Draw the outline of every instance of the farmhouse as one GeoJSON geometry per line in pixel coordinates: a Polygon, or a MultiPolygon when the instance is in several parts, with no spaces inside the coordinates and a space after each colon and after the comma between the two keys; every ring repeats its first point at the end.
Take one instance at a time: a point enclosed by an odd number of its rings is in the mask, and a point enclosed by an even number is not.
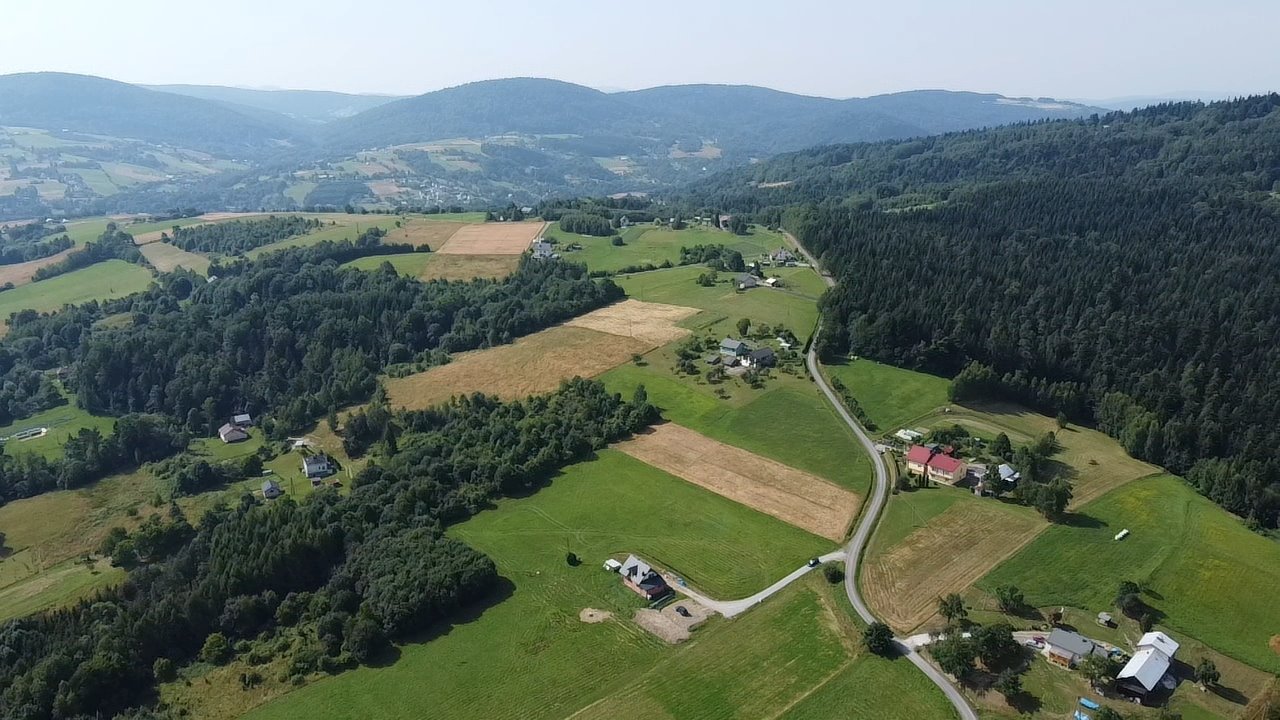
{"type": "Polygon", "coordinates": [[[1163,632],[1148,632],[1142,636],[1138,643],[1138,649],[1117,676],[1116,688],[1120,693],[1141,701],[1163,684],[1175,654],[1179,648],[1179,644],[1163,632]]]}
{"type": "Polygon", "coordinates": [[[319,478],[327,476],[333,473],[333,468],[327,456],[323,455],[311,455],[303,457],[302,466],[304,475],[309,478],[319,478]]]}
{"type": "Polygon", "coordinates": [[[751,350],[745,342],[731,338],[724,338],[720,345],[720,354],[732,357],[741,357],[746,355],[751,350]]]}
{"type": "Polygon", "coordinates": [[[241,427],[235,424],[227,423],[219,428],[218,435],[222,442],[229,444],[246,440],[249,436],[247,432],[241,427]]]}
{"type": "Polygon", "coordinates": [[[554,251],[554,246],[550,243],[540,240],[533,243],[532,250],[534,259],[555,259],[559,258],[559,254],[554,251]]]}
{"type": "Polygon", "coordinates": [[[732,215],[722,214],[718,216],[717,221],[718,227],[722,230],[729,231],[733,217],[732,215]]]}
{"type": "Polygon", "coordinates": [[[954,484],[965,477],[967,470],[966,462],[945,454],[936,449],[918,445],[913,445],[906,455],[908,473],[926,477],[936,482],[948,484],[954,484]]]}
{"type": "Polygon", "coordinates": [[[629,555],[619,571],[625,585],[644,597],[651,600],[661,597],[671,591],[664,579],[648,565],[634,555],[629,555]]]}
{"type": "Polygon", "coordinates": [[[748,353],[745,359],[745,364],[749,367],[773,367],[776,363],[776,355],[772,349],[767,347],[754,350],[748,353]]]}
{"type": "Polygon", "coordinates": [[[268,479],[262,483],[262,492],[265,499],[274,499],[280,497],[283,493],[282,489],[274,479],[268,479]]]}
{"type": "Polygon", "coordinates": [[[1092,640],[1076,633],[1056,628],[1048,636],[1046,642],[1046,654],[1051,661],[1066,667],[1071,667],[1083,658],[1093,654],[1100,654],[1105,656],[1105,651],[1097,646],[1092,640]]]}
{"type": "Polygon", "coordinates": [[[780,248],[769,255],[770,259],[774,262],[784,264],[788,262],[793,262],[797,259],[795,255],[785,248],[780,248]]]}
{"type": "Polygon", "coordinates": [[[758,280],[755,276],[748,273],[743,273],[736,276],[734,282],[736,288],[742,290],[753,288],[758,286],[758,280]]]}

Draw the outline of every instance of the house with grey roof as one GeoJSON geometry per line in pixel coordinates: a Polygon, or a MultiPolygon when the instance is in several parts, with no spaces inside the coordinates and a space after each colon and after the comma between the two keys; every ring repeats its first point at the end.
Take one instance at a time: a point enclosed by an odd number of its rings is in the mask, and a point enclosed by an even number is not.
{"type": "Polygon", "coordinates": [[[275,479],[267,479],[262,484],[262,492],[265,499],[274,499],[280,497],[283,493],[283,491],[275,479]]]}
{"type": "Polygon", "coordinates": [[[302,467],[304,474],[307,478],[321,478],[333,474],[334,470],[330,461],[326,455],[309,455],[303,457],[302,463],[302,467]]]}
{"type": "Polygon", "coordinates": [[[666,582],[659,573],[646,563],[633,555],[629,555],[619,571],[625,584],[630,588],[647,599],[653,600],[666,594],[671,591],[666,582]]]}
{"type": "Polygon", "coordinates": [[[249,438],[248,433],[241,427],[235,424],[227,423],[219,428],[218,435],[221,441],[227,444],[243,441],[249,438]]]}
{"type": "Polygon", "coordinates": [[[750,352],[750,348],[745,342],[731,338],[724,338],[720,344],[720,354],[732,357],[742,357],[746,355],[750,352]]]}
{"type": "Polygon", "coordinates": [[[1093,654],[1098,654],[1105,657],[1106,652],[1092,640],[1077,633],[1059,628],[1055,628],[1046,639],[1046,652],[1049,659],[1054,662],[1065,667],[1071,667],[1084,658],[1093,654]]]}
{"type": "Polygon", "coordinates": [[[750,351],[745,358],[745,364],[749,367],[773,367],[776,363],[776,356],[774,352],[771,348],[765,347],[750,351]]]}
{"type": "Polygon", "coordinates": [[[734,284],[737,289],[743,290],[758,287],[758,280],[755,276],[748,273],[742,273],[735,276],[734,284]]]}

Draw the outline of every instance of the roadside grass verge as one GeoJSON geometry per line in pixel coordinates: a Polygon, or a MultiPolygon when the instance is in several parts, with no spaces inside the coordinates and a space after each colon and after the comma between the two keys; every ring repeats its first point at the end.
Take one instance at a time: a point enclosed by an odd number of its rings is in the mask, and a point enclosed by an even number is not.
{"type": "Polygon", "coordinates": [[[846,386],[870,419],[877,425],[878,433],[887,434],[899,428],[910,425],[913,420],[929,414],[948,403],[949,380],[860,358],[848,362],[823,366],[829,377],[838,379],[846,386]]]}

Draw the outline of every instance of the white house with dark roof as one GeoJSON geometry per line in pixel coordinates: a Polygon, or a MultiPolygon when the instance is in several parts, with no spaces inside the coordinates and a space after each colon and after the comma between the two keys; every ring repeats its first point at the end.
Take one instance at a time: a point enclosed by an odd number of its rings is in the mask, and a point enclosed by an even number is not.
{"type": "Polygon", "coordinates": [[[302,466],[304,475],[309,478],[320,478],[333,474],[334,470],[328,456],[316,454],[303,457],[302,466]]]}
{"type": "Polygon", "coordinates": [[[651,600],[661,597],[670,591],[666,582],[659,573],[646,563],[633,555],[629,555],[627,559],[623,562],[619,572],[627,586],[647,599],[651,600]]]}

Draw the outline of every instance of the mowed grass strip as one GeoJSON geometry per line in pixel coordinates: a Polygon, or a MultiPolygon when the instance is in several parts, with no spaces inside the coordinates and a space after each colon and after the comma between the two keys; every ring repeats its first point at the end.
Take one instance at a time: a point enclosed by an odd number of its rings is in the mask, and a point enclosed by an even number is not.
{"type": "Polygon", "coordinates": [[[152,278],[150,271],[141,266],[117,259],[113,259],[44,280],[20,286],[14,289],[0,293],[0,316],[5,322],[12,313],[26,309],[47,312],[61,309],[64,305],[118,298],[146,289],[152,278]]]}
{"type": "Polygon", "coordinates": [[[890,660],[866,653],[844,667],[776,717],[786,720],[843,720],[847,718],[874,718],[878,720],[945,720],[957,717],[953,707],[927,677],[901,658],[890,660]]]}
{"type": "Polygon", "coordinates": [[[859,496],[827,481],[739,448],[720,443],[674,423],[664,423],[615,445],[617,449],[635,458],[713,492],[822,537],[838,542],[858,512],[859,496]]]}
{"type": "Polygon", "coordinates": [[[587,265],[592,270],[616,271],[628,266],[661,265],[664,261],[676,265],[680,260],[680,248],[701,245],[722,245],[740,251],[747,261],[785,245],[782,234],[762,228],[754,228],[748,236],[736,236],[729,232],[707,227],[696,227],[674,231],[668,227],[651,225],[633,226],[620,231],[624,245],[614,246],[611,238],[581,235],[564,231],[558,223],[552,223],[543,235],[556,241],[560,244],[559,251],[566,260],[587,265]],[[566,247],[575,243],[582,246],[582,250],[570,251],[566,247]]]}
{"type": "Polygon", "coordinates": [[[1267,643],[1280,633],[1280,612],[1275,612],[1280,592],[1280,544],[1248,530],[1242,522],[1199,495],[1180,478],[1165,475],[1138,480],[1111,492],[1081,509],[1082,520],[1071,525],[1056,525],[982,579],[978,586],[989,593],[1001,584],[1017,584],[1034,606],[1066,605],[1094,612],[1110,609],[1121,580],[1144,581],[1150,590],[1142,599],[1163,614],[1162,625],[1202,641],[1222,653],[1269,672],[1280,672],[1280,655],[1267,643]],[[1122,542],[1113,538],[1123,528],[1131,532],[1122,542]]]}
{"type": "Polygon", "coordinates": [[[896,630],[907,633],[929,621],[936,613],[937,598],[952,592],[962,592],[985,575],[1002,560],[1011,556],[1045,529],[1047,523],[1028,508],[977,498],[960,490],[953,490],[957,497],[953,504],[888,549],[864,562],[861,581],[870,606],[896,630]]]}
{"type": "Polygon", "coordinates": [[[211,261],[206,256],[185,250],[164,242],[154,242],[142,246],[138,248],[145,258],[160,272],[172,272],[179,267],[183,267],[203,275],[207,274],[211,261]]]}
{"type": "MultiPolygon", "coordinates": [[[[732,598],[758,591],[828,546],[828,542],[687,483],[615,451],[605,450],[595,459],[569,467],[531,497],[504,500],[448,532],[493,558],[501,575],[511,581],[510,594],[479,615],[432,634],[427,642],[402,645],[398,661],[384,667],[364,667],[313,682],[247,715],[258,720],[312,716],[342,720],[431,718],[565,718],[646,678],[671,678],[688,684],[701,711],[727,715],[736,704],[733,693],[756,678],[764,686],[781,671],[764,661],[779,652],[818,655],[826,663],[837,663],[839,642],[823,626],[792,619],[812,618],[812,600],[801,597],[796,606],[783,594],[734,622],[713,619],[682,646],[669,646],[635,625],[630,618],[644,602],[600,566],[606,557],[634,552],[676,572],[712,593],[732,598]],[[697,672],[664,673],[662,669],[689,651],[695,653],[697,672]],[[614,612],[613,620],[596,624],[581,623],[577,615],[586,606],[614,612]],[[563,560],[567,551],[576,552],[584,564],[571,568],[563,560]],[[744,623],[762,623],[758,633],[741,632],[744,623]],[[748,652],[759,662],[737,664],[735,658],[748,652]],[[733,663],[732,672],[718,672],[715,668],[733,663]]],[[[180,693],[210,693],[197,682],[192,687],[166,687],[166,698],[181,701],[180,693]]],[[[224,695],[244,697],[232,672],[224,695]]],[[[821,671],[815,663],[795,674],[821,671]]]]}
{"type": "Polygon", "coordinates": [[[531,222],[499,223],[489,223],[466,225],[456,230],[440,247],[438,251],[443,254],[510,255],[519,255],[528,250],[533,241],[542,231],[545,225],[541,220],[531,222]]]}
{"type": "Polygon", "coordinates": [[[681,339],[690,333],[676,324],[700,312],[695,308],[646,302],[629,299],[580,316],[566,322],[567,326],[584,328],[626,337],[639,339],[655,347],[681,339]]]}
{"type": "Polygon", "coordinates": [[[40,268],[55,264],[65,259],[71,253],[76,249],[72,247],[47,257],[20,263],[9,264],[0,266],[0,284],[13,283],[16,287],[31,282],[34,275],[40,268]]]}
{"type": "Polygon", "coordinates": [[[469,280],[478,278],[501,279],[510,275],[518,268],[520,255],[446,255],[432,252],[432,258],[418,275],[421,280],[469,280]]]}
{"type": "Polygon", "coordinates": [[[387,380],[386,387],[392,404],[409,409],[421,409],[442,403],[454,396],[479,392],[506,399],[513,399],[554,390],[564,380],[577,376],[592,377],[652,348],[650,344],[634,338],[626,338],[577,327],[558,326],[523,337],[510,344],[459,354],[447,364],[405,377],[387,380]]]}
{"type": "Polygon", "coordinates": [[[941,377],[899,368],[865,359],[857,359],[845,363],[823,366],[829,377],[838,379],[846,386],[881,433],[888,433],[896,429],[909,425],[911,421],[926,415],[948,403],[949,380],[941,377]]]}

